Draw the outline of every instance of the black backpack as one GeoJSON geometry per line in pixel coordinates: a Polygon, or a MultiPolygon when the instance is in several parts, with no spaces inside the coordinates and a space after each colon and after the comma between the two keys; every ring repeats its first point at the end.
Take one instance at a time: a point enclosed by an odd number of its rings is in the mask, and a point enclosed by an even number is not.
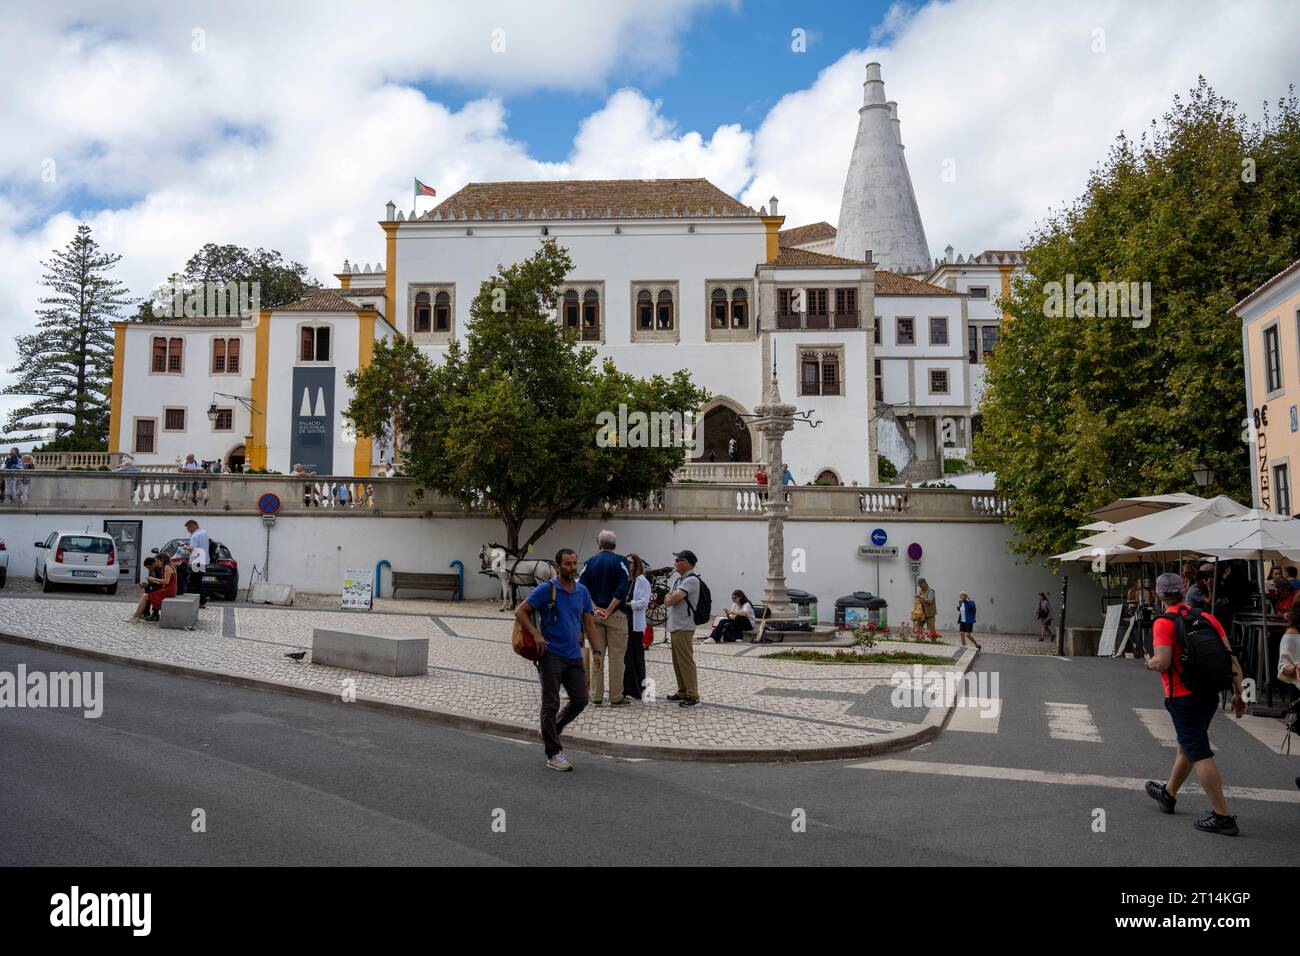
{"type": "MultiPolygon", "coordinates": [[[[1234,675],[1231,653],[1213,625],[1194,609],[1185,615],[1172,611],[1161,616],[1173,622],[1176,636],[1171,672],[1176,672],[1187,689],[1197,694],[1218,693],[1234,686],[1234,675]]],[[[1169,691],[1172,697],[1173,682],[1170,678],[1169,691]]]]}
{"type": "Polygon", "coordinates": [[[690,600],[686,598],[687,607],[692,613],[694,624],[699,625],[707,623],[711,618],[711,594],[707,585],[699,575],[693,572],[685,577],[695,576],[699,584],[699,600],[697,605],[692,606],[690,600]]]}

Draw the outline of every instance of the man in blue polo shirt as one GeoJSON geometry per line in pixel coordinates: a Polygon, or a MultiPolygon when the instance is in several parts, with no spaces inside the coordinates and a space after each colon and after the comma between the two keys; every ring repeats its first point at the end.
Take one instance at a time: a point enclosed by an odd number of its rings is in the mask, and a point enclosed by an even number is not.
{"type": "Polygon", "coordinates": [[[583,635],[589,640],[594,637],[593,603],[587,588],[577,581],[578,557],[572,549],[561,549],[556,555],[557,580],[538,585],[516,609],[516,619],[538,643],[543,655],[536,665],[542,686],[540,720],[548,767],[560,771],[571,771],[573,767],[561,748],[560,733],[588,704],[588,692],[582,657],[583,635]],[[562,712],[559,708],[559,692],[562,685],[569,699],[562,712]],[[532,617],[535,610],[538,614],[540,632],[532,617]]]}

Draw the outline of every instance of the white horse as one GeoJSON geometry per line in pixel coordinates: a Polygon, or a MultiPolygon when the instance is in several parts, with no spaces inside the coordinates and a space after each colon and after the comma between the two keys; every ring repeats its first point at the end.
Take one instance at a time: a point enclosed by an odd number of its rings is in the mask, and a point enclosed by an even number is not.
{"type": "Polygon", "coordinates": [[[498,545],[484,544],[480,551],[481,570],[485,573],[489,573],[498,577],[502,591],[502,602],[501,611],[512,611],[511,590],[512,585],[527,585],[530,589],[536,585],[549,581],[557,574],[553,562],[543,559],[516,559],[509,554],[506,549],[498,545]]]}

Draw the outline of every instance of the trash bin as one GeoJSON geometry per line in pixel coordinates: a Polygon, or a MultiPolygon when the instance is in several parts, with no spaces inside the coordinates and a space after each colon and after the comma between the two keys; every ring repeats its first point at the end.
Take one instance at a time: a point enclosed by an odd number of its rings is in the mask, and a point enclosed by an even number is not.
{"type": "Polygon", "coordinates": [[[869,592],[860,591],[838,598],[835,603],[835,624],[838,629],[852,628],[862,623],[873,623],[883,626],[887,626],[887,602],[869,592]]]}
{"type": "Polygon", "coordinates": [[[812,624],[817,624],[817,610],[818,598],[805,590],[794,588],[788,588],[787,592],[791,604],[795,606],[801,616],[809,617],[812,624]]]}

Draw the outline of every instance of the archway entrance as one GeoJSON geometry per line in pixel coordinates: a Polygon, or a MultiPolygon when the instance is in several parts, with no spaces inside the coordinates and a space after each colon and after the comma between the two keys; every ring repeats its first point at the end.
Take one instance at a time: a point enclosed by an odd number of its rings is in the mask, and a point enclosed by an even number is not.
{"type": "Polygon", "coordinates": [[[817,485],[838,486],[842,483],[833,469],[824,469],[817,474],[814,483],[817,485]]]}
{"type": "Polygon", "coordinates": [[[229,472],[242,472],[245,465],[245,446],[241,444],[231,449],[226,456],[225,465],[225,470],[229,472]]]}
{"type": "Polygon", "coordinates": [[[751,435],[745,422],[731,406],[723,404],[718,404],[705,412],[700,422],[703,434],[702,453],[693,460],[700,462],[714,461],[722,463],[729,462],[729,442],[734,438],[736,445],[735,461],[748,462],[753,461],[751,435]]]}

